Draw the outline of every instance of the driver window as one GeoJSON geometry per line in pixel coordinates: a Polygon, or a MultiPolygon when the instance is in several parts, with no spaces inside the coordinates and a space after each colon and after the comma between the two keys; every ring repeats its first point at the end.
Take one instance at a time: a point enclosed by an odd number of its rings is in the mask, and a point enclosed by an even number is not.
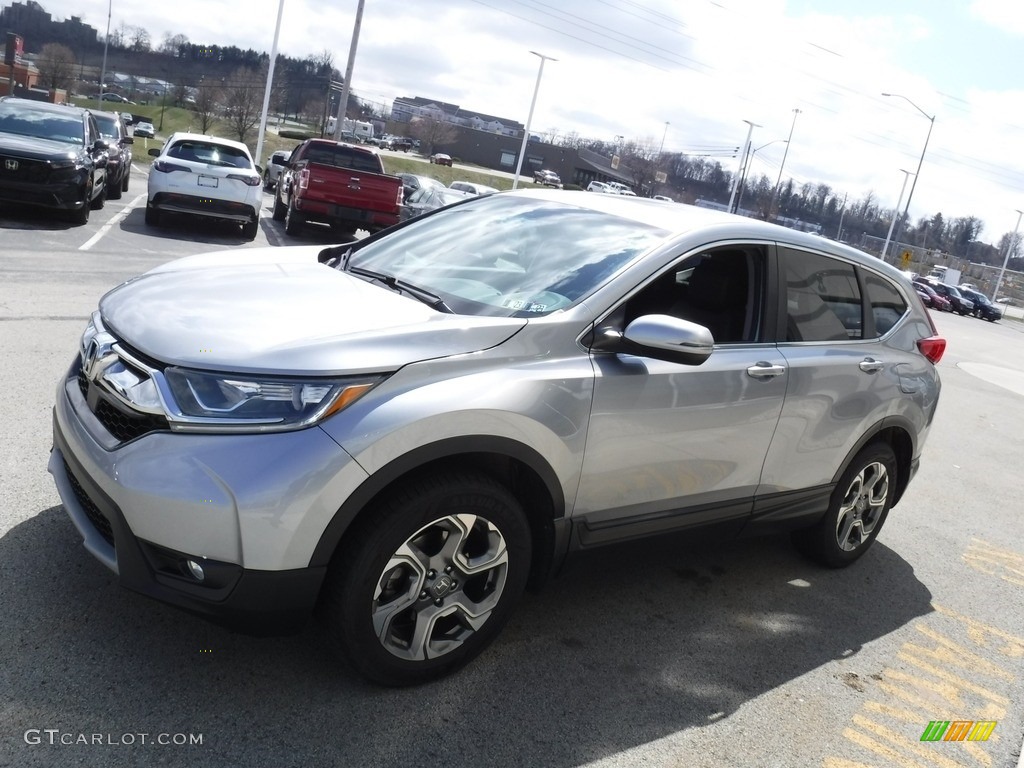
{"type": "Polygon", "coordinates": [[[716,344],[751,343],[760,341],[764,266],[766,258],[763,247],[738,247],[732,246],[703,251],[678,262],[629,300],[625,308],[626,325],[637,317],[650,314],[665,314],[696,323],[709,328],[716,344]]]}

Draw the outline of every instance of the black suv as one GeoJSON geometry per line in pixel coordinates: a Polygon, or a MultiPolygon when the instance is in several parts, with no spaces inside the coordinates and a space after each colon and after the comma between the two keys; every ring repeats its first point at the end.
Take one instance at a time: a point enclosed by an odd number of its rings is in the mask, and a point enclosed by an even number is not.
{"type": "Polygon", "coordinates": [[[133,137],[129,135],[121,114],[110,112],[93,112],[100,134],[109,143],[106,177],[106,195],[108,199],[118,199],[128,190],[133,156],[130,145],[134,142],[133,137]]]}
{"type": "Polygon", "coordinates": [[[109,144],[101,136],[95,119],[90,110],[18,98],[0,97],[0,201],[35,205],[68,211],[74,224],[87,223],[91,208],[101,208],[104,203],[109,144]]]}
{"type": "Polygon", "coordinates": [[[929,281],[928,284],[936,293],[947,298],[950,302],[954,311],[961,315],[968,315],[974,312],[974,304],[970,299],[966,297],[954,286],[943,283],[929,281]]]}
{"type": "Polygon", "coordinates": [[[958,289],[960,293],[973,302],[974,306],[974,310],[973,314],[980,318],[993,322],[1002,317],[1002,312],[1000,308],[994,304],[982,293],[975,289],[959,285],[958,289]]]}

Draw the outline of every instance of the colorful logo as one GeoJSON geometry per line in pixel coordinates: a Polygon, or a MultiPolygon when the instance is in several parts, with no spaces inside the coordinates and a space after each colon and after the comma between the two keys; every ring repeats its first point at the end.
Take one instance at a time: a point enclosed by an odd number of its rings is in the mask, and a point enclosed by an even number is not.
{"type": "Polygon", "coordinates": [[[919,741],[987,741],[997,724],[997,721],[930,721],[921,736],[919,741]]]}

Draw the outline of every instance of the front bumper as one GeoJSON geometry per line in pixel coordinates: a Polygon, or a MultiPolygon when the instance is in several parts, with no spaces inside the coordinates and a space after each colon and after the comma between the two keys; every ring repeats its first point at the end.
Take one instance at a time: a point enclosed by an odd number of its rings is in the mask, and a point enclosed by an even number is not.
{"type": "Polygon", "coordinates": [[[89,409],[74,366],[58,388],[53,425],[53,447],[48,468],[54,479],[63,505],[82,536],[87,550],[118,575],[122,586],[229,627],[252,634],[273,635],[298,631],[308,618],[316,602],[327,566],[310,566],[313,549],[345,497],[366,475],[320,428],[265,435],[196,435],[154,431],[120,442],[89,409]],[[200,582],[190,573],[189,559],[201,565],[206,577],[200,582]]]}

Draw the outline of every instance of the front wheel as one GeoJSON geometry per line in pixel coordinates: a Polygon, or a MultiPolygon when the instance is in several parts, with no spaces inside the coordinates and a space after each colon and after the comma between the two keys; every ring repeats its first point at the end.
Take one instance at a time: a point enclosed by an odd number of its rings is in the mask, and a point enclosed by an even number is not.
{"type": "Polygon", "coordinates": [[[895,455],[890,446],[884,443],[875,443],[866,447],[855,457],[841,477],[832,494],[827,512],[821,520],[812,527],[794,532],[793,541],[799,551],[807,557],[825,566],[836,568],[848,566],[864,554],[875,540],[883,525],[895,497],[897,476],[895,455]]]}
{"type": "Polygon", "coordinates": [[[288,205],[285,216],[285,233],[294,237],[300,234],[304,221],[302,215],[297,212],[293,200],[288,205]]]}
{"type": "Polygon", "coordinates": [[[449,674],[480,654],[505,624],[524,589],[530,568],[531,535],[522,507],[506,488],[483,474],[452,472],[413,480],[378,503],[346,538],[331,567],[324,606],[332,639],[359,674],[378,683],[397,686],[422,683],[449,674]]]}

